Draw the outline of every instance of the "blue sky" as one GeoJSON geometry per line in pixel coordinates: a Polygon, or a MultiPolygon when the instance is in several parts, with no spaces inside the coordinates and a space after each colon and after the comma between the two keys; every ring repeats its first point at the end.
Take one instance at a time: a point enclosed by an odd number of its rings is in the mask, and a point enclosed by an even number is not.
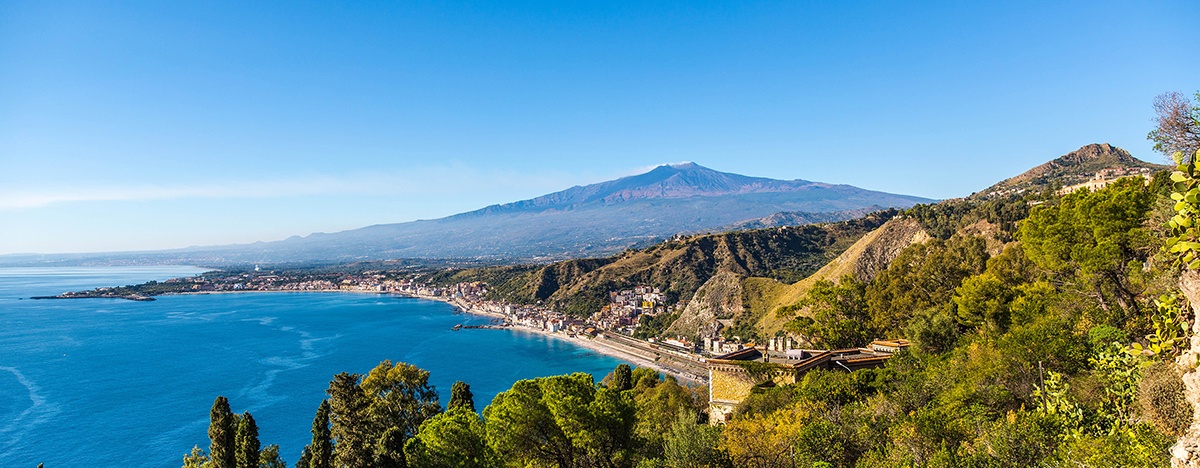
{"type": "Polygon", "coordinates": [[[806,179],[935,198],[963,196],[1091,142],[1110,142],[1150,161],[1161,162],[1146,140],[1155,94],[1200,89],[1200,41],[1193,40],[1200,2],[711,2],[98,2],[12,1],[0,3],[0,253],[135,250],[268,240],[446,215],[638,172],[661,163],[692,161],[723,171],[785,179],[806,179]]]}

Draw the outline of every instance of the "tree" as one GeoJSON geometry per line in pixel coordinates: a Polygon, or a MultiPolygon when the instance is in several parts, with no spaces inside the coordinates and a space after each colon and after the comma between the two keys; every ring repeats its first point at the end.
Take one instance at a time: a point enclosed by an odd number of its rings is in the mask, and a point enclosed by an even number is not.
{"type": "Polygon", "coordinates": [[[731,467],[732,463],[727,454],[718,448],[721,440],[721,431],[719,427],[697,424],[695,417],[681,412],[673,423],[665,436],[664,457],[669,467],[674,468],[704,468],[731,467]]]}
{"type": "Polygon", "coordinates": [[[471,412],[475,412],[475,406],[473,400],[473,395],[468,384],[461,381],[457,381],[452,385],[451,398],[448,405],[448,410],[459,408],[464,408],[471,412]]]}
{"type": "MultiPolygon", "coordinates": [[[[1170,156],[1177,152],[1181,152],[1188,159],[1200,149],[1200,108],[1193,104],[1191,100],[1181,93],[1177,92],[1168,92],[1156,97],[1153,104],[1156,116],[1155,118],[1156,128],[1149,133],[1147,138],[1155,142],[1154,149],[1165,155],[1170,156]]],[[[1200,99],[1200,93],[1196,93],[1197,99],[1200,99]]]]}
{"type": "Polygon", "coordinates": [[[486,428],[482,419],[474,412],[463,406],[458,406],[427,420],[421,427],[419,433],[405,444],[404,452],[410,466],[419,468],[424,467],[448,467],[462,468],[499,466],[494,453],[488,445],[486,428]]]}
{"type": "Polygon", "coordinates": [[[210,425],[208,431],[210,442],[209,450],[212,468],[235,468],[236,464],[235,444],[236,418],[230,409],[228,400],[223,396],[217,396],[210,413],[210,425]]]}
{"type": "Polygon", "coordinates": [[[336,375],[328,388],[332,440],[334,440],[333,465],[340,467],[367,467],[373,463],[373,454],[368,420],[370,401],[359,385],[360,375],[342,372],[336,375]]]}
{"type": "Polygon", "coordinates": [[[205,468],[210,466],[210,457],[198,446],[194,446],[190,453],[183,457],[183,468],[205,468]]]}
{"type": "Polygon", "coordinates": [[[905,328],[903,333],[912,343],[915,348],[925,353],[941,353],[952,349],[961,333],[959,329],[959,324],[953,311],[953,307],[934,307],[915,313],[905,328]]]}
{"type": "Polygon", "coordinates": [[[259,464],[260,454],[259,452],[261,447],[258,435],[258,428],[252,415],[247,411],[240,417],[235,439],[236,447],[236,468],[257,468],[259,464]]]}
{"type": "Polygon", "coordinates": [[[392,427],[401,428],[405,440],[418,432],[420,426],[425,420],[441,411],[436,390],[428,384],[429,372],[407,363],[397,363],[393,365],[390,361],[385,360],[369,372],[362,380],[361,387],[369,402],[368,412],[373,438],[377,438],[392,427]]]}
{"type": "Polygon", "coordinates": [[[818,346],[831,349],[845,348],[863,345],[873,334],[868,325],[869,319],[868,305],[865,298],[866,284],[851,275],[846,275],[837,284],[827,280],[818,280],[800,303],[800,307],[809,307],[811,320],[795,321],[799,326],[788,327],[810,337],[812,342],[818,346]]]}
{"type": "Polygon", "coordinates": [[[946,304],[964,278],[984,272],[988,258],[985,241],[981,237],[954,235],[947,241],[933,239],[927,242],[910,246],[901,251],[889,266],[866,286],[865,297],[871,313],[870,329],[885,335],[897,335],[907,324],[913,313],[946,304]]]}
{"type": "Polygon", "coordinates": [[[633,386],[632,381],[632,368],[627,364],[621,363],[614,369],[612,381],[610,387],[618,391],[630,390],[633,386]]]}
{"type": "Polygon", "coordinates": [[[308,456],[307,463],[310,468],[332,468],[333,444],[330,429],[330,405],[328,400],[322,400],[313,421],[311,432],[312,438],[310,445],[306,448],[308,456]]]}
{"type": "Polygon", "coordinates": [[[634,391],[634,401],[636,412],[634,431],[642,454],[649,457],[662,457],[666,434],[670,431],[673,422],[682,415],[689,418],[694,422],[698,415],[693,406],[693,399],[690,392],[671,378],[656,385],[647,387],[637,387],[634,391]]]}
{"type": "Polygon", "coordinates": [[[797,454],[795,449],[802,424],[801,414],[787,409],[766,414],[734,419],[726,424],[722,433],[721,449],[729,454],[734,466],[766,468],[784,466],[797,466],[797,454]]]}
{"type": "Polygon", "coordinates": [[[634,406],[628,394],[608,388],[595,388],[591,374],[576,373],[569,375],[518,381],[511,389],[498,395],[483,412],[489,445],[500,457],[523,466],[549,464],[560,466],[592,466],[600,468],[622,466],[631,462],[630,445],[634,420],[634,406]]]}
{"type": "Polygon", "coordinates": [[[376,442],[374,450],[375,460],[373,467],[380,468],[404,468],[406,465],[406,458],[404,452],[404,444],[406,439],[403,430],[397,427],[391,427],[384,432],[376,442]]]}
{"type": "Polygon", "coordinates": [[[1151,240],[1143,225],[1155,195],[1147,190],[1141,178],[1124,178],[1097,192],[1079,191],[1062,197],[1058,203],[1036,206],[1020,227],[1018,237],[1028,257],[1040,268],[1048,273],[1052,281],[1093,300],[1106,312],[1115,309],[1128,313],[1135,311],[1137,295],[1142,291],[1131,279],[1130,270],[1139,270],[1150,249],[1151,240]]]}
{"type": "Polygon", "coordinates": [[[287,466],[280,456],[279,451],[279,446],[276,444],[271,444],[262,449],[259,460],[258,468],[287,468],[287,466]]]}
{"type": "Polygon", "coordinates": [[[297,460],[295,468],[311,468],[310,459],[312,458],[309,446],[305,446],[302,450],[301,454],[297,460]]]}
{"type": "Polygon", "coordinates": [[[984,327],[987,331],[1002,333],[1008,328],[1010,321],[1010,311],[1009,306],[1016,296],[1015,291],[1005,285],[1003,281],[994,274],[987,272],[965,279],[957,289],[953,300],[957,307],[957,314],[960,322],[965,326],[973,328],[984,327]]]}

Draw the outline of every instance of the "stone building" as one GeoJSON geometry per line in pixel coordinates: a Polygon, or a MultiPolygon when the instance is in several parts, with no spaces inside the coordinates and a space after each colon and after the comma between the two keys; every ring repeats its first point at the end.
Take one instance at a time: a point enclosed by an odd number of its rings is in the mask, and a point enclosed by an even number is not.
{"type": "Polygon", "coordinates": [[[709,420],[711,424],[719,424],[729,420],[735,407],[752,393],[755,387],[766,387],[798,383],[808,371],[815,369],[839,370],[849,372],[858,369],[880,367],[896,353],[907,348],[910,344],[905,340],[876,340],[866,347],[835,350],[814,350],[788,349],[784,351],[771,350],[766,347],[750,347],[707,360],[706,364],[709,371],[709,420]]]}

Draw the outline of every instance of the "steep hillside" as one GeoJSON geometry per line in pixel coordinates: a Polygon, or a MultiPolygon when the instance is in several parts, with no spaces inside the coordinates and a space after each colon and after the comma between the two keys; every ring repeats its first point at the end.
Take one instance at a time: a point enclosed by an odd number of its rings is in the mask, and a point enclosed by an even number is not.
{"type": "Polygon", "coordinates": [[[756,318],[755,328],[766,337],[780,330],[789,318],[775,313],[784,308],[794,308],[818,280],[836,281],[848,273],[863,281],[870,281],[907,247],[934,238],[949,239],[954,235],[979,237],[984,242],[988,255],[997,256],[1006,245],[1014,240],[1018,222],[1028,216],[1032,198],[1052,199],[1055,194],[1045,192],[1089,180],[1115,179],[1126,176],[1149,176],[1162,167],[1133,158],[1127,151],[1107,144],[1091,144],[1029,170],[1020,175],[998,183],[974,196],[915,206],[905,212],[905,216],[892,221],[864,237],[840,256],[812,276],[792,284],[765,278],[748,278],[743,282],[745,317],[756,318]]]}
{"type": "Polygon", "coordinates": [[[743,276],[723,270],[714,275],[698,289],[679,316],[664,332],[664,336],[682,336],[694,341],[706,336],[711,336],[717,332],[718,320],[740,319],[743,314],[743,276]]]}
{"type": "Polygon", "coordinates": [[[637,285],[650,285],[662,289],[670,302],[690,300],[699,288],[719,273],[726,272],[740,277],[759,276],[790,282],[803,278],[818,270],[861,237],[881,225],[896,214],[896,210],[888,210],[851,221],[818,225],[799,226],[681,237],[643,249],[627,251],[617,256],[601,259],[562,261],[539,267],[509,267],[460,270],[438,278],[445,282],[468,281],[486,281],[493,285],[494,298],[514,302],[552,304],[565,311],[585,316],[604,306],[609,291],[637,285]]]}
{"type": "Polygon", "coordinates": [[[779,212],[761,218],[741,221],[719,229],[721,231],[726,231],[802,225],[832,222],[858,218],[873,212],[884,210],[886,208],[878,205],[873,205],[865,208],[842,211],[822,213],[790,212],[779,212]]]}
{"type": "Polygon", "coordinates": [[[1052,186],[1057,187],[1067,187],[1083,183],[1096,177],[1115,177],[1140,173],[1150,173],[1165,169],[1165,166],[1149,163],[1135,158],[1126,150],[1105,143],[1086,145],[1077,150],[1033,168],[1019,175],[1000,182],[976,194],[975,197],[986,198],[1034,191],[1052,186]],[[1108,169],[1111,174],[1100,174],[1108,169]]]}
{"type": "Polygon", "coordinates": [[[910,217],[899,217],[889,221],[861,238],[853,245],[812,275],[790,285],[771,278],[748,278],[745,283],[747,316],[755,319],[755,328],[764,336],[770,336],[781,329],[790,317],[780,317],[776,312],[782,308],[794,305],[802,299],[817,281],[826,280],[835,282],[846,275],[853,275],[863,281],[868,281],[888,266],[905,247],[928,240],[929,236],[916,220],[910,217]]]}

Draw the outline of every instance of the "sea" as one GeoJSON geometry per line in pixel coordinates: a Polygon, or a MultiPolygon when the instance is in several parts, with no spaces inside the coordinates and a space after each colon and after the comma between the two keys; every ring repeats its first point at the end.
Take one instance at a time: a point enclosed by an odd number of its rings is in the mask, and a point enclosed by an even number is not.
{"type": "Polygon", "coordinates": [[[193,446],[207,447],[208,413],[216,396],[226,395],[234,412],[251,411],[259,425],[262,444],[279,444],[284,459],[292,465],[309,439],[312,418],[332,377],[339,372],[365,373],[384,360],[411,363],[429,371],[444,406],[456,379],[470,383],[479,410],[518,380],[577,372],[592,373],[598,381],[622,361],[576,346],[564,340],[516,330],[475,329],[453,330],[454,325],[485,325],[489,318],[459,313],[447,303],[390,295],[359,293],[244,293],[159,296],[155,302],[104,299],[30,300],[34,296],[195,275],[206,270],[193,267],[0,268],[0,468],[109,466],[114,467],[177,467],[193,446]]]}

